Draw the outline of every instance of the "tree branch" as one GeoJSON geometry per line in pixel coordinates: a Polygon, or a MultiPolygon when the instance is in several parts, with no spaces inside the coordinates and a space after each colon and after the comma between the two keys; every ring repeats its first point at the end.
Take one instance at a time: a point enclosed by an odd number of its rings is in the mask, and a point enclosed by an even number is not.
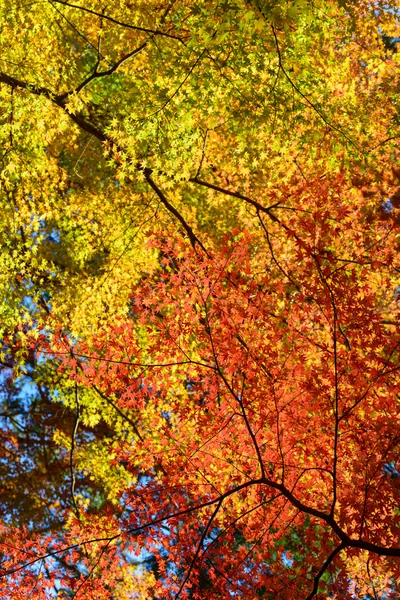
{"type": "Polygon", "coordinates": [[[276,34],[275,29],[273,25],[271,25],[277,51],[279,66],[286,78],[289,82],[292,87],[305,101],[320,117],[327,126],[331,129],[337,132],[341,135],[355,148],[359,151],[361,150],[356,143],[340,128],[334,124],[330,123],[324,115],[317,107],[296,85],[288,74],[283,65],[281,52],[276,34]]]}
{"type": "Polygon", "coordinates": [[[322,576],[333,561],[337,554],[346,547],[346,544],[342,542],[339,546],[336,547],[326,559],[320,569],[320,570],[314,579],[313,589],[309,595],[305,600],[312,600],[316,595],[318,590],[319,582],[322,576]]]}
{"type": "MultiPolygon", "coordinates": [[[[40,86],[32,85],[4,73],[0,71],[0,82],[7,84],[11,87],[26,90],[38,96],[42,96],[48,99],[54,104],[63,109],[76,124],[83,130],[89,133],[103,143],[108,142],[109,146],[122,153],[122,148],[118,146],[110,136],[91,123],[81,115],[69,112],[66,101],[69,94],[56,95],[47,88],[40,86]]],[[[134,166],[138,171],[143,173],[147,182],[157,195],[163,204],[167,209],[181,224],[186,232],[193,247],[198,244],[209,258],[212,258],[202,243],[194,233],[190,226],[176,208],[171,205],[162,191],[154,181],[151,176],[153,171],[149,168],[145,167],[139,162],[134,166]]]]}
{"type": "Polygon", "coordinates": [[[182,591],[186,583],[189,579],[204,542],[208,532],[222,504],[222,500],[220,500],[214,510],[202,534],[194,555],[193,559],[192,559],[187,573],[175,597],[177,599],[182,591]]]}
{"type": "Polygon", "coordinates": [[[70,469],[71,480],[70,485],[71,495],[73,504],[77,518],[79,519],[79,509],[76,503],[75,495],[75,491],[76,479],[74,465],[74,453],[77,433],[79,425],[80,418],[79,394],[78,389],[77,382],[75,382],[75,391],[76,413],[75,421],[74,426],[71,437],[71,443],[69,463],[70,469]]]}
{"type": "Polygon", "coordinates": [[[119,20],[107,15],[102,12],[97,12],[84,6],[81,6],[69,3],[63,0],[53,0],[53,2],[63,5],[67,7],[74,8],[101,18],[119,26],[133,30],[142,32],[154,35],[157,35],[180,41],[182,43],[184,43],[184,38],[156,29],[147,28],[133,25],[119,20]]]}
{"type": "MultiPolygon", "coordinates": [[[[135,534],[148,528],[161,524],[166,521],[187,515],[193,512],[212,505],[220,504],[227,498],[242,490],[255,485],[263,484],[269,487],[277,490],[302,512],[313,516],[326,522],[342,541],[338,548],[350,547],[362,549],[375,553],[381,556],[387,556],[400,557],[400,547],[384,547],[371,543],[360,540],[355,540],[349,537],[337,524],[334,520],[331,515],[307,506],[297,499],[293,495],[284,485],[277,483],[265,477],[261,477],[243,483],[229,490],[215,498],[201,503],[155,519],[137,527],[128,528],[125,532],[121,532],[112,536],[106,537],[89,539],[54,551],[48,552],[33,559],[24,564],[6,571],[0,574],[0,579],[9,576],[49,557],[52,557],[86,545],[102,541],[113,541],[119,539],[125,533],[135,534]]],[[[335,551],[336,556],[339,550],[335,551]]]]}
{"type": "Polygon", "coordinates": [[[145,42],[139,46],[129,53],[124,56],[111,67],[105,71],[97,71],[98,64],[97,62],[93,72],[83,81],[78,85],[76,89],[65,93],[57,98],[66,100],[71,94],[78,93],[92,81],[98,78],[109,76],[116,72],[119,67],[128,60],[133,57],[140,53],[148,44],[148,42],[145,42]]]}
{"type": "Polygon", "coordinates": [[[121,411],[121,409],[96,386],[92,385],[93,389],[97,392],[97,394],[107,402],[122,418],[131,425],[135,433],[141,442],[145,441],[144,440],[139,431],[136,423],[121,411]]]}
{"type": "Polygon", "coordinates": [[[180,222],[186,232],[194,249],[197,243],[210,259],[211,257],[207,250],[180,213],[171,205],[162,191],[154,181],[151,176],[153,170],[146,168],[141,168],[147,181],[169,212],[174,215],[176,219],[180,222]]]}
{"type": "Polygon", "coordinates": [[[278,206],[281,202],[277,202],[269,207],[264,206],[258,202],[238,192],[231,191],[211,183],[201,180],[196,176],[188,180],[189,182],[212,189],[223,194],[243,200],[252,205],[257,210],[266,213],[273,221],[280,222],[270,211],[274,208],[278,206]]]}

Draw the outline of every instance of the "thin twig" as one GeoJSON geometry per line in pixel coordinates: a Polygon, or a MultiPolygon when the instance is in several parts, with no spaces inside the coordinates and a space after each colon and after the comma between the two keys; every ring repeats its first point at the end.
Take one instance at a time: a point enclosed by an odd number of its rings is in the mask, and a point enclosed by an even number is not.
{"type": "Polygon", "coordinates": [[[343,541],[341,544],[334,549],[324,562],[314,580],[313,588],[306,600],[312,600],[316,595],[318,590],[319,582],[322,576],[333,561],[337,554],[347,546],[343,541]]]}
{"type": "Polygon", "coordinates": [[[144,440],[139,431],[136,423],[121,410],[111,399],[107,396],[95,385],[92,385],[93,388],[101,398],[105,400],[123,419],[131,425],[135,433],[142,443],[144,440]]]}
{"type": "Polygon", "coordinates": [[[277,51],[279,65],[286,78],[289,82],[292,87],[306,102],[320,117],[329,128],[336,131],[342,135],[347,141],[359,151],[362,151],[358,146],[342,129],[328,121],[324,115],[310,99],[301,91],[288,74],[283,65],[281,53],[275,29],[273,25],[271,25],[277,51]]]}
{"type": "Polygon", "coordinates": [[[184,43],[184,38],[156,29],[147,28],[133,25],[119,20],[102,13],[97,12],[84,6],[81,6],[69,3],[63,0],[54,0],[52,1],[71,8],[75,8],[82,11],[93,15],[98,16],[110,22],[115,24],[132,30],[139,31],[153,35],[157,35],[177,40],[184,43]]]}
{"type": "Polygon", "coordinates": [[[71,483],[70,487],[72,500],[77,518],[79,519],[79,509],[76,502],[75,495],[75,491],[76,479],[74,461],[74,453],[76,442],[76,437],[80,421],[80,416],[79,395],[77,382],[75,382],[75,394],[76,412],[76,416],[74,426],[71,437],[70,461],[70,469],[71,483]]]}
{"type": "Polygon", "coordinates": [[[180,222],[186,232],[194,249],[197,243],[204,252],[208,258],[211,258],[210,254],[199,239],[195,234],[190,226],[183,217],[171,204],[167,199],[163,192],[154,181],[151,176],[152,171],[144,167],[143,172],[146,180],[157,195],[161,201],[163,205],[167,208],[170,213],[174,215],[176,219],[180,222]]]}
{"type": "Polygon", "coordinates": [[[182,591],[186,583],[189,579],[192,571],[194,567],[196,561],[203,546],[204,541],[211,526],[213,521],[215,518],[222,504],[222,498],[218,503],[213,512],[202,534],[194,555],[187,573],[175,597],[177,599],[182,591]]]}

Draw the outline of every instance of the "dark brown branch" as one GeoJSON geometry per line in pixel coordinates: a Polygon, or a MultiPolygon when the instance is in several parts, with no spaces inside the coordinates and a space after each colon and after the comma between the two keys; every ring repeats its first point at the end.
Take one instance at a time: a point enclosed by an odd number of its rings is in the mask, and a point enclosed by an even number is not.
{"type": "MultiPolygon", "coordinates": [[[[255,434],[252,430],[244,407],[243,400],[238,394],[236,394],[233,388],[229,383],[220,366],[211,331],[211,325],[208,317],[208,313],[205,302],[203,297],[206,320],[206,332],[209,338],[216,367],[216,370],[223,382],[229,392],[238,404],[239,404],[242,416],[251,439],[256,453],[260,469],[261,475],[263,478],[265,475],[265,471],[260,449],[257,442],[255,434]]],[[[244,386],[244,379],[243,384],[242,393],[244,386]]]]}
{"type": "MultiPolygon", "coordinates": [[[[100,53],[99,48],[97,48],[91,43],[89,39],[82,34],[74,25],[73,23],[67,19],[67,18],[53,3],[54,0],[49,0],[54,9],[66,22],[76,34],[80,37],[97,52],[99,58],[105,59],[104,58],[100,53]]],[[[62,32],[64,35],[64,32],[61,26],[62,25],[59,25],[57,21],[56,21],[62,32]]]]}
{"type": "Polygon", "coordinates": [[[102,12],[97,12],[84,6],[74,5],[76,4],[71,4],[63,0],[53,0],[53,2],[63,5],[67,7],[74,8],[101,18],[119,26],[133,30],[154,35],[157,35],[180,41],[181,43],[185,43],[183,38],[157,29],[153,29],[137,26],[132,25],[128,23],[123,22],[107,15],[102,12]]]}
{"type": "Polygon", "coordinates": [[[11,363],[1,360],[0,361],[0,366],[11,369],[13,369],[15,368],[15,364],[11,363]]]}
{"type": "Polygon", "coordinates": [[[369,556],[366,564],[368,576],[370,580],[373,591],[374,597],[375,600],[379,600],[378,596],[377,595],[374,582],[371,576],[369,565],[370,561],[370,556],[369,556]]]}
{"type": "MultiPolygon", "coordinates": [[[[262,483],[262,480],[253,480],[242,484],[228,491],[216,498],[199,504],[195,506],[186,508],[163,517],[160,517],[137,527],[133,527],[126,530],[126,533],[134,534],[154,526],[159,525],[168,520],[183,516],[212,505],[223,502],[223,500],[236,493],[256,483],[262,483]]],[[[66,547],[58,550],[48,552],[33,559],[24,564],[12,569],[10,569],[0,574],[0,579],[6,577],[22,570],[47,558],[59,555],[74,549],[94,543],[105,541],[111,542],[120,538],[123,534],[123,531],[113,536],[97,538],[93,538],[66,547]]]]}
{"type": "Polygon", "coordinates": [[[334,370],[335,392],[335,406],[334,410],[335,422],[334,436],[333,459],[333,497],[331,507],[331,514],[333,517],[337,499],[337,473],[338,451],[339,427],[340,420],[339,415],[339,385],[338,366],[337,343],[338,321],[338,316],[335,298],[332,289],[323,274],[318,261],[318,257],[314,257],[314,261],[320,278],[329,295],[331,303],[333,315],[333,323],[332,327],[333,335],[333,348],[334,370]]]}
{"type": "Polygon", "coordinates": [[[175,597],[175,598],[179,598],[180,594],[182,591],[186,583],[190,578],[191,573],[193,569],[202,547],[205,539],[210,528],[222,504],[222,499],[217,505],[212,514],[202,534],[194,555],[193,559],[192,559],[187,573],[175,597]]]}
{"type": "Polygon", "coordinates": [[[210,259],[211,257],[207,250],[180,213],[171,205],[162,191],[154,181],[151,176],[152,170],[144,167],[143,172],[146,180],[152,188],[161,201],[171,214],[173,214],[175,217],[181,224],[186,232],[194,249],[197,243],[210,259]]]}
{"type": "Polygon", "coordinates": [[[269,207],[264,206],[258,202],[238,192],[231,191],[211,183],[201,180],[197,177],[193,177],[188,180],[189,182],[212,189],[223,194],[243,200],[252,205],[258,211],[268,214],[273,221],[280,222],[270,211],[274,208],[278,206],[281,202],[278,202],[269,207]]]}
{"type": "Polygon", "coordinates": [[[130,59],[138,54],[147,46],[148,42],[145,42],[123,57],[107,70],[105,71],[97,71],[98,64],[97,62],[93,72],[83,81],[78,85],[76,89],[68,92],[57,98],[65,100],[71,95],[75,93],[78,93],[92,81],[98,78],[109,76],[116,72],[119,67],[124,63],[130,59]]]}
{"type": "Polygon", "coordinates": [[[14,89],[17,88],[28,90],[36,95],[41,95],[46,97],[50,99],[54,98],[54,94],[46,88],[41,86],[31,85],[23,81],[11,76],[7,75],[6,73],[0,72],[0,82],[4,83],[8,85],[14,89]]]}
{"type": "Polygon", "coordinates": [[[262,227],[264,231],[265,235],[271,255],[273,261],[281,272],[290,282],[296,289],[300,289],[300,285],[295,282],[289,274],[285,271],[276,258],[272,245],[267,227],[266,227],[258,209],[257,212],[257,216],[262,227]]]}
{"type": "Polygon", "coordinates": [[[77,383],[75,381],[75,391],[76,413],[75,421],[74,426],[71,437],[71,444],[69,461],[71,481],[70,484],[71,495],[73,504],[77,518],[79,519],[79,509],[76,503],[75,494],[75,490],[76,480],[74,464],[74,453],[77,433],[79,425],[80,419],[79,395],[77,383]]]}
{"type": "Polygon", "coordinates": [[[74,598],[78,598],[78,593],[86,584],[94,572],[96,568],[100,562],[102,557],[112,542],[113,540],[111,539],[106,542],[104,546],[101,550],[94,564],[88,573],[80,584],[76,589],[74,592],[74,598]]]}
{"type": "Polygon", "coordinates": [[[366,389],[360,397],[348,408],[343,412],[339,419],[339,421],[344,419],[365,399],[372,387],[379,379],[399,370],[400,367],[395,367],[384,372],[390,361],[392,356],[397,349],[400,345],[400,342],[396,343],[385,362],[385,363],[381,371],[368,385],[366,389]]]}
{"type": "Polygon", "coordinates": [[[153,368],[162,368],[180,365],[194,364],[206,368],[214,370],[216,369],[214,365],[199,362],[194,360],[178,361],[166,363],[137,363],[126,361],[102,358],[97,356],[93,356],[80,354],[70,351],[65,352],[49,351],[41,351],[41,354],[48,354],[54,356],[70,356],[74,358],[82,358],[115,364],[119,364],[146,368],[144,369],[153,368]]]}
{"type": "MultiPolygon", "coordinates": [[[[26,90],[36,95],[45,97],[65,111],[69,116],[80,128],[93,136],[103,143],[107,142],[111,149],[121,152],[122,150],[113,140],[110,136],[106,134],[100,129],[91,123],[81,115],[69,112],[66,102],[67,98],[67,94],[56,95],[47,88],[40,86],[32,85],[4,73],[0,71],[0,82],[7,84],[11,87],[26,90]]],[[[152,178],[152,169],[144,167],[139,161],[135,166],[138,171],[143,173],[147,182],[157,195],[163,204],[167,209],[181,224],[186,232],[193,247],[198,244],[209,258],[212,258],[204,246],[195,234],[190,226],[176,208],[171,205],[162,191],[156,184],[152,178]]]]}
{"type": "Polygon", "coordinates": [[[281,484],[266,478],[260,478],[260,480],[254,480],[254,483],[263,483],[272,488],[279,490],[291,503],[295,507],[304,513],[315,517],[323,521],[329,525],[333,531],[342,541],[346,546],[356,548],[363,549],[377,554],[381,556],[389,556],[400,557],[400,547],[385,547],[372,543],[358,539],[350,538],[339,526],[332,515],[306,505],[296,498],[288,488],[281,484]]]}
{"type": "Polygon", "coordinates": [[[310,99],[301,91],[288,74],[283,65],[282,57],[279,45],[274,26],[271,25],[277,51],[279,66],[288,81],[292,87],[305,101],[319,116],[328,127],[333,130],[337,132],[341,135],[355,148],[359,151],[361,150],[356,143],[339,127],[331,123],[310,99]]]}
{"type": "MultiPolygon", "coordinates": [[[[299,501],[285,486],[265,477],[248,481],[220,495],[216,498],[206,501],[195,506],[186,508],[171,514],[156,519],[139,526],[127,529],[125,533],[134,534],[154,526],[159,525],[166,521],[187,515],[193,512],[215,504],[221,503],[227,498],[242,490],[252,486],[261,484],[280,491],[282,495],[290,501],[292,505],[304,513],[315,517],[327,523],[336,534],[342,541],[342,544],[338,547],[350,547],[362,549],[372,552],[381,556],[387,556],[400,557],[400,547],[384,547],[365,541],[352,539],[341,529],[332,516],[328,514],[308,506],[299,501]]],[[[113,541],[122,537],[123,531],[113,536],[100,538],[95,538],[68,546],[59,550],[52,551],[37,557],[20,566],[6,571],[0,574],[0,578],[4,578],[47,558],[55,556],[86,545],[102,541],[113,541]]]]}
{"type": "Polygon", "coordinates": [[[206,51],[204,49],[200,54],[195,61],[184,78],[172,94],[162,106],[154,112],[147,116],[146,118],[152,117],[158,114],[163,111],[166,107],[179,92],[182,88],[188,79],[191,75],[197,65],[200,61],[204,55],[206,51]]]}
{"type": "Polygon", "coordinates": [[[333,561],[337,554],[346,547],[346,543],[342,543],[334,549],[324,562],[314,580],[313,588],[306,600],[312,600],[316,595],[318,590],[319,582],[322,576],[333,561]]]}
{"type": "Polygon", "coordinates": [[[132,427],[134,432],[141,442],[145,441],[144,440],[139,431],[136,423],[129,417],[109,398],[100,390],[97,386],[93,385],[93,389],[97,392],[99,396],[103,399],[122,417],[124,421],[128,422],[132,427]]]}

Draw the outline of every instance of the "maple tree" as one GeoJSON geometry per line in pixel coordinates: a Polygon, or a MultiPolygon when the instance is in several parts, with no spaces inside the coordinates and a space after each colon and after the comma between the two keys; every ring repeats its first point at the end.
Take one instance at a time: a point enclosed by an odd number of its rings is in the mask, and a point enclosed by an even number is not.
{"type": "Polygon", "coordinates": [[[390,3],[284,2],[146,2],[76,3],[57,0],[27,6],[2,1],[0,96],[2,111],[1,199],[2,203],[2,413],[2,567],[0,591],[3,597],[150,597],[381,598],[398,596],[399,555],[398,298],[399,171],[398,162],[398,8],[390,3]]]}
{"type": "MultiPolygon", "coordinates": [[[[373,589],[396,598],[399,563],[398,380],[398,307],[394,292],[397,223],[380,220],[367,229],[358,191],[349,192],[342,177],[335,182],[310,184],[299,189],[292,200],[300,211],[276,202],[259,210],[260,230],[257,240],[239,232],[220,248],[201,254],[179,239],[165,240],[161,234],[152,241],[161,251],[160,268],[153,278],[133,289],[131,317],[97,335],[90,343],[72,344],[62,332],[52,354],[64,356],[63,368],[69,370],[77,385],[92,386],[114,402],[125,416],[136,415],[128,434],[113,446],[112,464],[129,472],[131,484],[121,490],[123,500],[105,508],[102,516],[85,513],[85,497],[77,498],[78,512],[70,524],[73,547],[95,546],[79,558],[89,571],[77,577],[75,587],[83,598],[108,587],[111,567],[120,577],[119,561],[123,546],[154,556],[158,574],[142,582],[157,598],[192,593],[201,597],[313,597],[317,592],[324,597],[361,597],[373,589]],[[104,560],[98,577],[90,570],[104,560]]],[[[33,573],[19,552],[9,564],[9,573],[17,586],[32,585],[33,573]]],[[[65,542],[51,542],[49,554],[69,552],[65,542]]],[[[32,541],[33,565],[48,558],[32,541]]]]}

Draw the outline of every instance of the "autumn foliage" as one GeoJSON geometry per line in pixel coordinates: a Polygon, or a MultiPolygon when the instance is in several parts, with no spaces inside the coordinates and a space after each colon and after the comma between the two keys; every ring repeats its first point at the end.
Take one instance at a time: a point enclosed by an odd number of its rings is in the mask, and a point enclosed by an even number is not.
{"type": "Polygon", "coordinates": [[[399,599],[400,563],[400,323],[399,306],[400,172],[398,148],[398,8],[388,3],[231,2],[111,3],[106,9],[97,1],[76,4],[55,0],[32,11],[3,1],[0,10],[9,27],[0,33],[4,71],[0,71],[3,149],[1,173],[2,303],[0,462],[1,550],[0,597],[6,599],[229,599],[399,599]]]}
{"type": "MultiPolygon", "coordinates": [[[[132,293],[130,317],[94,337],[90,344],[73,343],[61,332],[54,353],[65,356],[62,365],[80,386],[92,386],[114,402],[131,427],[131,434],[114,445],[112,464],[129,472],[131,483],[119,493],[123,505],[106,506],[102,517],[84,511],[72,519],[69,545],[48,541],[51,552],[66,552],[70,561],[79,559],[68,547],[88,548],[88,556],[79,556],[89,571],[101,565],[100,575],[67,580],[83,599],[107,587],[108,579],[120,576],[119,562],[123,546],[153,559],[158,578],[146,578],[146,590],[158,597],[173,595],[218,598],[230,597],[312,598],[318,590],[325,597],[352,597],[369,592],[371,581],[390,592],[398,576],[399,560],[398,387],[399,383],[397,309],[392,290],[396,224],[378,221],[368,229],[356,195],[348,192],[341,177],[334,182],[317,182],[297,189],[289,207],[276,202],[260,216],[260,234],[232,233],[220,248],[209,248],[208,256],[178,239],[155,236],[148,242],[159,251],[160,266],[153,278],[139,284],[132,293]]],[[[11,574],[20,560],[29,563],[12,577],[32,586],[38,564],[18,555],[7,565],[11,574]]]]}

